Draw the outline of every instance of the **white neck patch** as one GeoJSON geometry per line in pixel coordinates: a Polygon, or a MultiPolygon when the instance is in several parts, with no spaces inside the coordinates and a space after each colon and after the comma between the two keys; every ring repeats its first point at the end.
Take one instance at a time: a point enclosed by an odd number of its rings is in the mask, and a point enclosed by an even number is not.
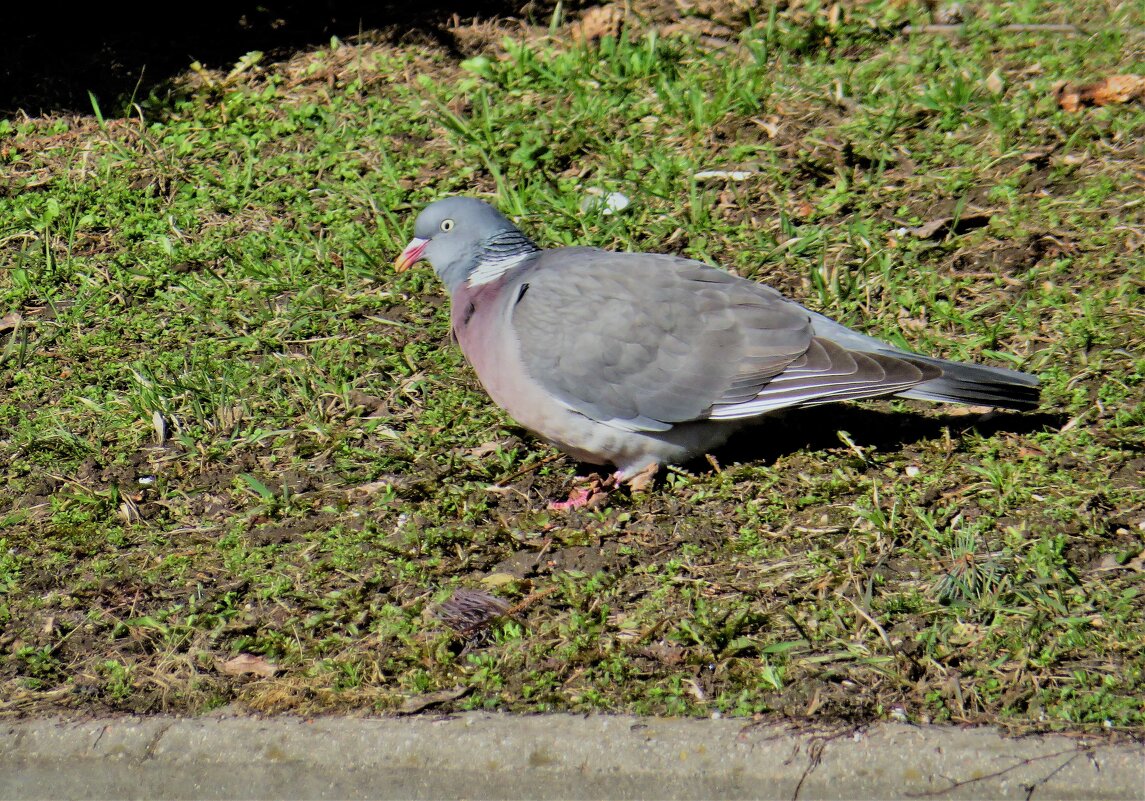
{"type": "Polygon", "coordinates": [[[531,250],[497,258],[487,258],[481,261],[477,268],[469,276],[465,284],[471,287],[480,286],[491,282],[499,278],[508,271],[533,255],[536,251],[531,250]]]}

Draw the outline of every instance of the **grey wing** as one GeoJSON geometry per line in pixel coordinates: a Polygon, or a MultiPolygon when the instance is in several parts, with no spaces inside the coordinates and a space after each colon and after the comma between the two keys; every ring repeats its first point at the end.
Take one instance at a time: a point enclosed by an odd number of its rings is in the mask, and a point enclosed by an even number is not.
{"type": "Polygon", "coordinates": [[[664,431],[679,423],[707,419],[741,419],[777,408],[887,393],[915,384],[923,377],[917,368],[894,359],[854,354],[828,341],[815,339],[809,313],[773,290],[689,260],[652,254],[616,254],[586,248],[546,252],[521,279],[511,317],[527,371],[558,401],[589,418],[629,430],[664,431]]]}

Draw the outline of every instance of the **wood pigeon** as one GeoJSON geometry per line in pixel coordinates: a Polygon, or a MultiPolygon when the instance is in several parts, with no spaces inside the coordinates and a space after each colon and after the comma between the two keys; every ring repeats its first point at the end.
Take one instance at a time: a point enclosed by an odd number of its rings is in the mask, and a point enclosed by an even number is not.
{"type": "MultiPolygon", "coordinates": [[[[665,464],[678,464],[721,445],[740,427],[773,410],[884,396],[1029,409],[1039,404],[1038,377],[1008,369],[954,362],[909,352],[859,333],[790,301],[772,288],[692,260],[670,255],[606,251],[582,246],[542,250],[492,206],[471,197],[449,197],[429,204],[415,220],[414,236],[394,264],[399,273],[425,259],[449,290],[453,333],[488,394],[519,423],[580,461],[617,467],[610,483],[627,482],[638,490],[665,464]]],[[[593,495],[573,495],[565,505],[580,505],[593,495]]]]}

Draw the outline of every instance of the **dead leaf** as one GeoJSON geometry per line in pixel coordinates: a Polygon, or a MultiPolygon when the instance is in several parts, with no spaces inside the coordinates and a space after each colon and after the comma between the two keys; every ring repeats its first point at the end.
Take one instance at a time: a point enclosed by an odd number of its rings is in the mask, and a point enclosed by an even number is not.
{"type": "Polygon", "coordinates": [[[1145,76],[1126,74],[1109,76],[1097,82],[1074,88],[1068,84],[1062,84],[1055,89],[1056,98],[1061,108],[1068,112],[1075,112],[1084,107],[1093,105],[1100,106],[1126,103],[1138,99],[1145,98],[1145,76]]]}
{"type": "Polygon", "coordinates": [[[994,95],[1001,95],[1005,87],[1005,82],[999,70],[995,69],[984,81],[986,88],[994,95]]]}
{"type": "Polygon", "coordinates": [[[1103,105],[1124,103],[1145,96],[1145,76],[1129,75],[1113,75],[1094,86],[1088,94],[1092,94],[1093,102],[1098,105],[1103,105]]]}
{"type": "Polygon", "coordinates": [[[1079,93],[1064,84],[1056,89],[1056,96],[1060,107],[1064,110],[1071,113],[1078,111],[1081,105],[1079,93]]]}
{"type": "Polygon", "coordinates": [[[380,481],[371,482],[347,489],[346,494],[349,499],[356,500],[370,497],[393,487],[393,481],[380,480],[380,481]]]}
{"type": "Polygon", "coordinates": [[[590,42],[597,41],[607,36],[618,37],[623,23],[623,14],[620,8],[614,5],[607,5],[589,8],[572,28],[572,36],[575,42],[590,42]]]}
{"type": "Polygon", "coordinates": [[[15,330],[19,328],[23,320],[22,314],[16,312],[11,312],[0,318],[0,332],[11,330],[15,330]]]}
{"type": "Polygon", "coordinates": [[[237,656],[224,662],[216,661],[215,666],[217,670],[225,675],[236,676],[247,674],[253,674],[268,678],[274,676],[278,671],[277,666],[270,664],[262,657],[246,653],[241,653],[237,656]]]}
{"type": "Polygon", "coordinates": [[[397,709],[398,714],[413,714],[427,708],[461,698],[469,693],[473,689],[467,686],[424,694],[409,698],[397,709]]]}
{"type": "Polygon", "coordinates": [[[220,428],[227,430],[232,430],[245,418],[245,411],[240,405],[223,405],[218,408],[215,413],[215,419],[220,428]]]}
{"type": "Polygon", "coordinates": [[[658,641],[641,650],[643,655],[670,666],[680,664],[688,653],[684,647],[668,644],[663,641],[658,641]]]}
{"type": "Polygon", "coordinates": [[[370,395],[359,390],[351,390],[347,395],[346,399],[348,403],[347,411],[351,412],[361,409],[367,419],[380,416],[379,412],[383,412],[386,408],[387,402],[385,399],[370,395]]]}

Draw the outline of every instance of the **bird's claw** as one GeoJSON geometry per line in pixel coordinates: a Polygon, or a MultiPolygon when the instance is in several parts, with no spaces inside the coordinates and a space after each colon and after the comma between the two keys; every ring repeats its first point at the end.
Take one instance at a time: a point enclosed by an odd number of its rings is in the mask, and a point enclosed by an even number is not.
{"type": "Polygon", "coordinates": [[[660,464],[654,463],[643,468],[625,480],[629,487],[631,492],[635,493],[647,490],[652,484],[660,468],[660,464]]]}
{"type": "Polygon", "coordinates": [[[606,479],[601,479],[599,475],[593,474],[587,479],[587,485],[573,491],[565,501],[554,501],[549,503],[549,509],[556,511],[565,511],[578,508],[594,508],[604,503],[611,492],[619,484],[615,474],[606,479]]]}
{"type": "Polygon", "coordinates": [[[576,508],[594,508],[603,504],[611,493],[623,483],[627,484],[633,493],[644,491],[650,487],[660,468],[660,464],[652,464],[629,476],[623,476],[620,472],[614,473],[606,479],[601,479],[598,475],[594,474],[588,478],[587,485],[573,491],[565,501],[549,502],[549,509],[557,511],[563,511],[576,508]]]}

